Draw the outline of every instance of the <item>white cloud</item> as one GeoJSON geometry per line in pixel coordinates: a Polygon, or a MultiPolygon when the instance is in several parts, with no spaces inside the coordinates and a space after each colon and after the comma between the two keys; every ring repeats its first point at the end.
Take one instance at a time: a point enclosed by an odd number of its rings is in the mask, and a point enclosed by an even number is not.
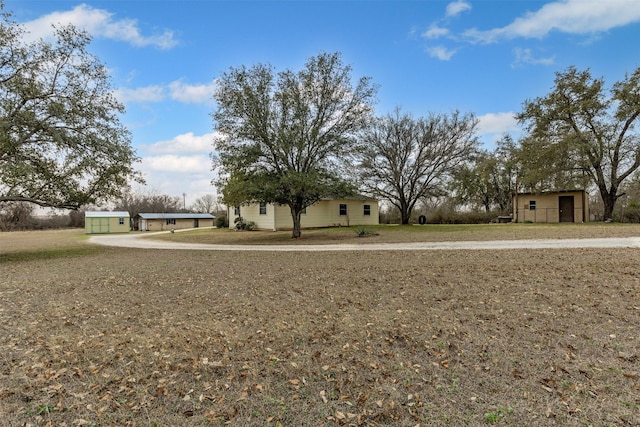
{"type": "Polygon", "coordinates": [[[427,47],[426,50],[428,54],[432,57],[445,61],[450,60],[456,52],[456,50],[450,50],[443,46],[434,46],[432,47],[427,47]]]}
{"type": "Polygon", "coordinates": [[[436,24],[433,24],[429,29],[422,33],[422,37],[429,39],[434,39],[446,36],[449,34],[449,30],[447,28],[441,27],[436,24]]]}
{"type": "Polygon", "coordinates": [[[158,85],[136,88],[120,88],[114,91],[116,98],[123,103],[154,103],[164,101],[169,98],[178,102],[188,104],[209,103],[213,102],[212,98],[216,85],[215,80],[208,84],[198,84],[190,85],[185,83],[181,80],[176,80],[164,86],[158,85]]]}
{"type": "Polygon", "coordinates": [[[513,50],[514,56],[514,60],[511,66],[515,68],[523,64],[544,65],[553,65],[555,62],[555,57],[542,57],[538,58],[533,55],[531,49],[520,48],[516,48],[513,50]]]}
{"type": "Polygon", "coordinates": [[[142,169],[153,172],[168,172],[191,173],[203,173],[211,171],[211,162],[208,155],[199,155],[181,156],[173,154],[165,154],[167,155],[153,156],[147,156],[142,159],[142,169]]]}
{"type": "Polygon", "coordinates": [[[510,134],[517,137],[521,132],[522,130],[515,117],[515,112],[504,112],[502,113],[488,113],[478,117],[478,132],[480,136],[480,140],[490,147],[502,138],[506,134],[510,134]]]}
{"type": "Polygon", "coordinates": [[[159,34],[148,36],[142,34],[137,21],[133,19],[114,19],[114,15],[106,10],[94,8],[86,4],[81,4],[71,10],[54,12],[31,21],[23,23],[29,34],[29,38],[49,38],[52,34],[52,25],[64,25],[71,24],[88,32],[91,36],[104,38],[126,42],[138,47],[154,46],[163,49],[169,49],[178,44],[172,31],[166,30],[159,34]]]}
{"type": "Polygon", "coordinates": [[[478,127],[479,133],[484,134],[495,134],[499,133],[501,134],[520,130],[520,128],[514,112],[504,112],[502,113],[488,113],[478,117],[479,122],[478,127]]]}
{"type": "Polygon", "coordinates": [[[200,103],[213,102],[212,97],[216,87],[216,82],[214,81],[208,84],[190,85],[179,80],[173,82],[169,84],[169,89],[172,99],[176,100],[183,103],[200,103]]]}
{"type": "Polygon", "coordinates": [[[610,0],[606,1],[598,0],[561,0],[545,4],[537,11],[528,13],[524,16],[518,18],[507,26],[484,31],[475,29],[468,30],[465,34],[471,41],[485,43],[492,43],[502,39],[527,38],[543,38],[551,32],[556,31],[572,34],[590,34],[607,31],[614,28],[640,21],[640,0],[610,0]]]}
{"type": "Polygon", "coordinates": [[[208,155],[213,149],[214,133],[210,133],[198,136],[194,135],[191,131],[177,136],[170,140],[166,141],[161,141],[153,144],[146,149],[151,153],[159,154],[168,153],[184,153],[188,152],[193,153],[205,153],[208,155]]]}
{"type": "Polygon", "coordinates": [[[142,103],[161,102],[166,98],[165,89],[161,86],[153,85],[155,86],[150,86],[132,89],[130,88],[120,88],[115,90],[114,93],[115,97],[121,102],[126,104],[130,102],[137,103],[142,103]]]}
{"type": "Polygon", "coordinates": [[[449,3],[446,8],[446,17],[456,16],[465,11],[470,10],[472,8],[470,3],[463,0],[460,0],[449,3]]]}

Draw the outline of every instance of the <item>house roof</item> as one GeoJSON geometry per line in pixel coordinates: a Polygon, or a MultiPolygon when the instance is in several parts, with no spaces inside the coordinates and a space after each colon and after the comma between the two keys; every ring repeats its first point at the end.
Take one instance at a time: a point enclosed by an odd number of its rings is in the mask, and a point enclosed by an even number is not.
{"type": "Polygon", "coordinates": [[[322,197],[321,200],[376,200],[375,198],[360,194],[354,194],[342,197],[330,196],[322,197]]]}
{"type": "Polygon", "coordinates": [[[124,217],[130,217],[129,212],[125,211],[86,211],[85,213],[85,217],[90,217],[88,218],[95,217],[119,217],[117,218],[124,217]]]}
{"type": "Polygon", "coordinates": [[[520,192],[514,193],[514,197],[517,195],[521,196],[524,195],[550,195],[568,193],[577,193],[575,192],[588,194],[589,193],[585,190],[579,189],[576,189],[572,190],[564,190],[552,191],[530,192],[520,192]]]}
{"type": "Polygon", "coordinates": [[[140,213],[135,216],[145,219],[211,219],[212,221],[216,217],[208,213],[140,213]]]}

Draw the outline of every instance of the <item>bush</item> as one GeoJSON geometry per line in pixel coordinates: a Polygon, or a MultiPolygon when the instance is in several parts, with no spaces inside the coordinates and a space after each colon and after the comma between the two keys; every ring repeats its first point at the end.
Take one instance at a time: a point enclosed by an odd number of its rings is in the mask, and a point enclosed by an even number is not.
{"type": "Polygon", "coordinates": [[[493,222],[500,214],[496,212],[471,211],[465,212],[460,212],[441,208],[430,212],[427,216],[427,223],[434,224],[480,224],[493,222]]]}
{"type": "Polygon", "coordinates": [[[216,228],[228,228],[229,226],[228,217],[225,215],[221,215],[216,217],[215,224],[216,228]]]}
{"type": "Polygon", "coordinates": [[[251,221],[245,223],[243,217],[236,217],[234,220],[235,225],[235,229],[239,231],[243,230],[250,231],[255,230],[256,226],[255,222],[251,221]]]}
{"type": "Polygon", "coordinates": [[[354,229],[354,233],[355,231],[357,237],[366,237],[378,235],[379,234],[370,230],[364,226],[359,226],[355,228],[354,229]]]}
{"type": "Polygon", "coordinates": [[[623,221],[633,223],[640,223],[640,202],[635,200],[631,200],[626,208],[623,212],[623,221]]]}

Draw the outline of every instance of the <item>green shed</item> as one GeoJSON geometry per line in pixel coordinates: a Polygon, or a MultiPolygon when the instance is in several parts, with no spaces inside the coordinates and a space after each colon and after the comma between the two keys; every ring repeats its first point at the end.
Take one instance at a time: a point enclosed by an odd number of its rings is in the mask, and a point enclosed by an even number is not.
{"type": "Polygon", "coordinates": [[[126,233],[130,231],[130,216],[128,212],[124,211],[87,211],[85,214],[85,234],[126,233]]]}

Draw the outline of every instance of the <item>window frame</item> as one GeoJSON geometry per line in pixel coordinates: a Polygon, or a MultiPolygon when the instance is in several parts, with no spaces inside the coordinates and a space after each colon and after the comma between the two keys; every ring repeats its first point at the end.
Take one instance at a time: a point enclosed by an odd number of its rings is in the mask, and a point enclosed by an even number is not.
{"type": "Polygon", "coordinates": [[[340,203],[339,206],[339,216],[347,216],[348,211],[347,204],[345,203],[340,203]]]}
{"type": "Polygon", "coordinates": [[[363,216],[371,216],[371,205],[367,204],[364,204],[363,207],[363,216]]]}
{"type": "Polygon", "coordinates": [[[267,215],[267,204],[264,202],[260,202],[259,205],[259,215],[267,215]]]}
{"type": "Polygon", "coordinates": [[[529,203],[529,210],[531,211],[535,211],[537,206],[536,200],[530,200],[529,203]]]}

